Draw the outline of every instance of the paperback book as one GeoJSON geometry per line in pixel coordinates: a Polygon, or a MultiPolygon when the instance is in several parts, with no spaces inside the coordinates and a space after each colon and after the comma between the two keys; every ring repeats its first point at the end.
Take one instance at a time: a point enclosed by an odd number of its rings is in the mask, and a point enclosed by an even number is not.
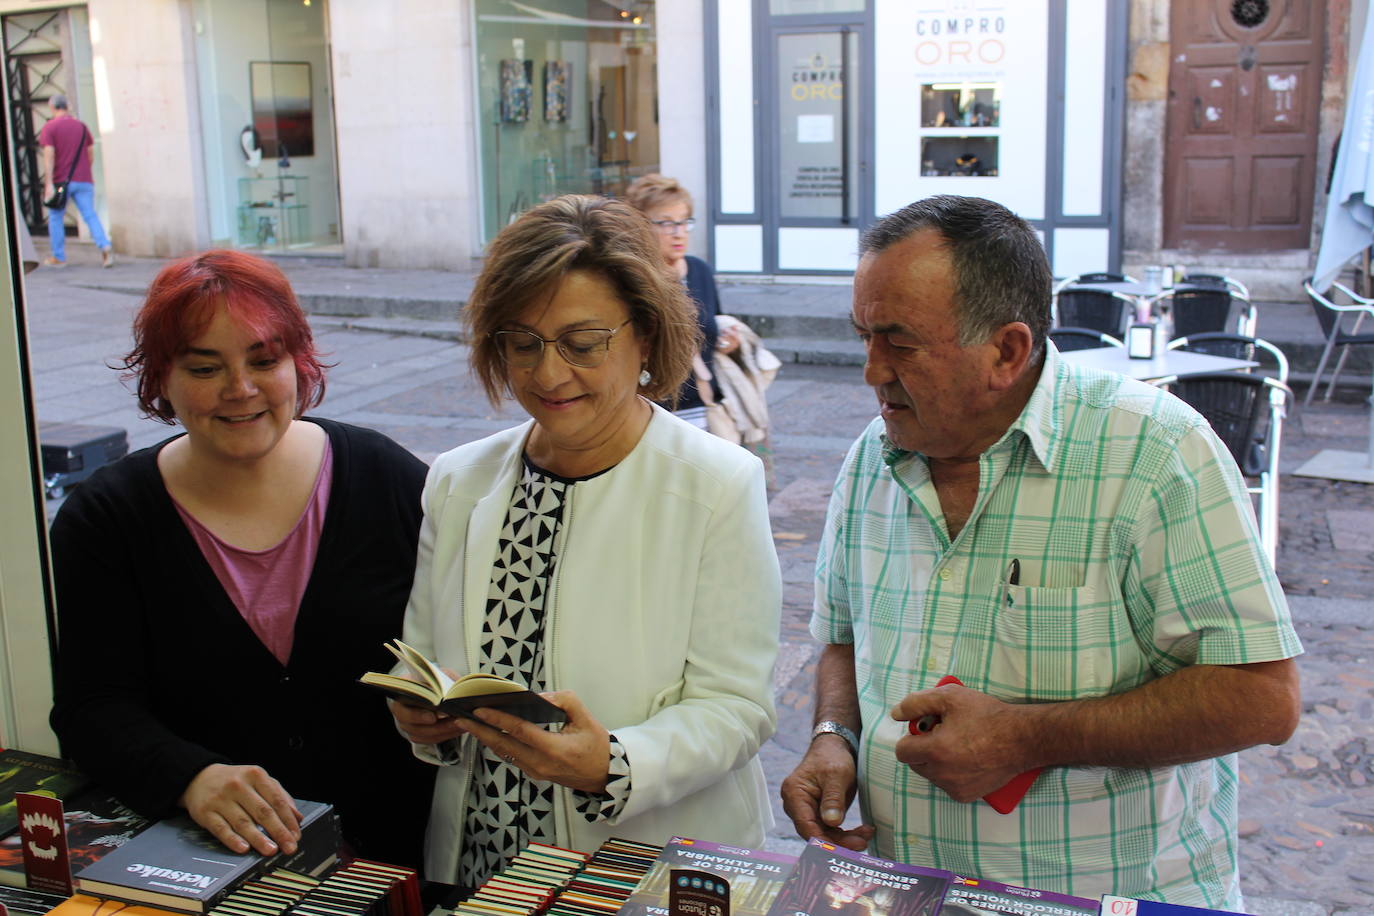
{"type": "Polygon", "coordinates": [[[936,916],[953,878],[952,872],[903,864],[857,852],[812,838],[773,903],[768,916],[809,916],[814,913],[837,916],[936,916]]]}
{"type": "MultiPolygon", "coordinates": [[[[84,868],[121,846],[151,823],[97,787],[90,787],[73,795],[64,802],[68,853],[73,874],[84,868]]],[[[0,886],[25,887],[26,876],[23,864],[22,841],[18,829],[0,840],[0,886]]]]}
{"type": "Polygon", "coordinates": [[[474,711],[483,707],[497,709],[538,724],[562,723],[568,720],[563,710],[537,693],[511,680],[490,673],[471,673],[454,680],[436,664],[397,638],[385,647],[407,668],[413,677],[404,677],[388,673],[367,672],[359,679],[361,683],[382,691],[400,702],[432,708],[454,716],[471,718],[474,711]]]}
{"type": "Polygon", "coordinates": [[[338,825],[329,804],[296,800],[297,807],[303,816],[300,841],[295,855],[263,856],[254,852],[239,854],[231,852],[187,815],[160,820],[76,875],[76,886],[81,893],[196,914],[208,912],[235,888],[268,868],[282,868],[317,876],[336,861],[339,845],[338,825]]]}
{"type": "Polygon", "coordinates": [[[1090,899],[1004,884],[986,879],[961,877],[956,876],[948,890],[940,914],[944,916],[1098,916],[1098,902],[1090,899]]]}
{"type": "Polygon", "coordinates": [[[1100,913],[1104,916],[1197,916],[1197,914],[1213,914],[1213,916],[1247,916],[1233,911],[1214,910],[1183,905],[1106,895],[1102,897],[1100,913]]]}
{"type": "Polygon", "coordinates": [[[766,916],[797,862],[795,856],[710,843],[681,837],[672,837],[650,869],[618,911],[619,916],[668,916],[671,870],[686,869],[710,873],[728,881],[732,916],[766,916]]]}
{"type": "Polygon", "coordinates": [[[90,780],[65,761],[45,756],[12,749],[0,750],[0,836],[7,836],[18,828],[18,815],[13,796],[20,792],[38,792],[65,800],[89,785],[90,780]]]}

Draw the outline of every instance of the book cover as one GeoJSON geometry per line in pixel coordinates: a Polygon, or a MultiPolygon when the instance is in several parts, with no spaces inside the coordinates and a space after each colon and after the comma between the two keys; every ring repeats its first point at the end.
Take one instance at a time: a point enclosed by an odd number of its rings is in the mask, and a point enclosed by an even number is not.
{"type": "Polygon", "coordinates": [[[90,780],[65,761],[45,756],[12,749],[0,750],[0,836],[8,835],[18,828],[18,815],[13,796],[20,792],[41,792],[64,800],[90,784],[90,780]]]}
{"type": "Polygon", "coordinates": [[[688,838],[674,837],[669,840],[648,871],[618,911],[618,916],[668,916],[671,870],[686,869],[706,872],[725,879],[729,884],[732,916],[765,916],[797,862],[794,856],[698,841],[688,838]]]}
{"type": "Polygon", "coordinates": [[[769,911],[769,916],[807,916],[818,913],[833,916],[936,916],[953,877],[952,872],[902,864],[853,851],[813,838],[802,852],[795,869],[782,888],[769,911]]]}
{"type": "MultiPolygon", "coordinates": [[[[73,795],[64,802],[68,849],[73,874],[90,865],[146,828],[150,822],[97,787],[90,787],[73,795]]],[[[0,885],[19,887],[26,886],[21,839],[17,831],[0,839],[0,885]]]]}
{"type": "Polygon", "coordinates": [[[79,893],[64,900],[50,911],[51,916],[112,916],[116,913],[120,916],[167,916],[169,911],[150,906],[136,905],[127,905],[79,893]]]}
{"type": "Polygon", "coordinates": [[[1102,898],[1100,913],[1104,916],[1195,916],[1195,914],[1213,914],[1213,916],[1247,916],[1233,911],[1224,911],[1153,901],[1133,899],[1105,894],[1102,898]]]}
{"type": "Polygon", "coordinates": [[[234,854],[186,815],[160,820],[77,874],[76,885],[82,893],[192,913],[206,912],[242,883],[269,867],[286,868],[311,874],[320,872],[338,857],[338,827],[330,805],[296,799],[296,805],[304,817],[298,851],[292,857],[279,854],[267,858],[254,852],[234,854]]]}
{"type": "Polygon", "coordinates": [[[1090,899],[1004,884],[985,879],[956,876],[948,890],[940,912],[941,916],[1098,916],[1098,902],[1090,899]]]}
{"type": "Polygon", "coordinates": [[[64,895],[55,894],[28,889],[0,886],[0,903],[6,907],[11,914],[25,914],[25,916],[41,916],[51,911],[67,899],[64,895]]]}

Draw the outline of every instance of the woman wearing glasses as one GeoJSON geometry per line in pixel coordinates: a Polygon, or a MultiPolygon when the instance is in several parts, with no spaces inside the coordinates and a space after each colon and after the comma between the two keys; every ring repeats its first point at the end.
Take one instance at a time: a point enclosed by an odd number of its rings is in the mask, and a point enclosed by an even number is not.
{"type": "Polygon", "coordinates": [[[677,393],[677,401],[671,404],[677,415],[703,428],[707,428],[706,407],[698,387],[698,375],[712,379],[711,402],[720,403],[723,395],[714,380],[714,358],[717,351],[729,353],[739,344],[733,334],[718,330],[717,317],[720,313],[719,294],[712,270],[706,262],[686,253],[688,237],[694,226],[691,196],[677,180],[657,174],[650,174],[637,179],[626,190],[626,201],[646,215],[656,230],[659,253],[673,275],[683,283],[696,307],[698,323],[702,333],[701,358],[705,372],[691,373],[677,393]]]}
{"type": "Polygon", "coordinates": [[[652,402],[671,396],[688,374],[700,335],[685,293],[660,267],[654,228],[629,205],[601,198],[566,196],[536,207],[497,235],[465,312],[474,369],[494,404],[508,393],[531,415],[531,421],[439,456],[426,482],[419,560],[402,638],[455,673],[494,672],[548,694],[569,716],[560,730],[549,730],[489,709],[472,719],[453,719],[393,703],[392,712],[422,758],[440,765],[427,848],[429,879],[477,886],[531,840],[588,850],[613,835],[660,843],[673,833],[756,847],[772,820],[757,752],[776,727],[770,676],[777,646],[781,578],[769,528],[762,466],[756,457],[685,423],[652,402]]]}

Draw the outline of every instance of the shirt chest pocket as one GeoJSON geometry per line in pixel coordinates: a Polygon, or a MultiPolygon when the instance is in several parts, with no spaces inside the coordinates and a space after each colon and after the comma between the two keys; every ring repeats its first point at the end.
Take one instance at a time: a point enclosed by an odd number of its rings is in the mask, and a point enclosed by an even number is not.
{"type": "Polygon", "coordinates": [[[1119,600],[1109,586],[1089,585],[1078,587],[1030,587],[1000,585],[993,618],[995,637],[991,652],[988,682],[989,691],[1006,699],[1047,703],[1110,694],[1122,671],[1122,663],[1131,668],[1130,659],[1138,656],[1119,600]]]}

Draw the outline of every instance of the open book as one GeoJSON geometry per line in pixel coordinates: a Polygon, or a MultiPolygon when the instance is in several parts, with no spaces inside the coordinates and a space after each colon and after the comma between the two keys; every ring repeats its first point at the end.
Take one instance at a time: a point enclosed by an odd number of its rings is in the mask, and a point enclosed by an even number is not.
{"type": "Polygon", "coordinates": [[[493,674],[471,673],[454,680],[433,662],[397,638],[385,646],[412,674],[412,678],[386,673],[368,672],[359,679],[362,683],[380,690],[402,702],[436,709],[450,715],[471,718],[474,710],[480,708],[496,709],[539,724],[562,723],[568,721],[564,711],[538,694],[515,682],[493,674]]]}

